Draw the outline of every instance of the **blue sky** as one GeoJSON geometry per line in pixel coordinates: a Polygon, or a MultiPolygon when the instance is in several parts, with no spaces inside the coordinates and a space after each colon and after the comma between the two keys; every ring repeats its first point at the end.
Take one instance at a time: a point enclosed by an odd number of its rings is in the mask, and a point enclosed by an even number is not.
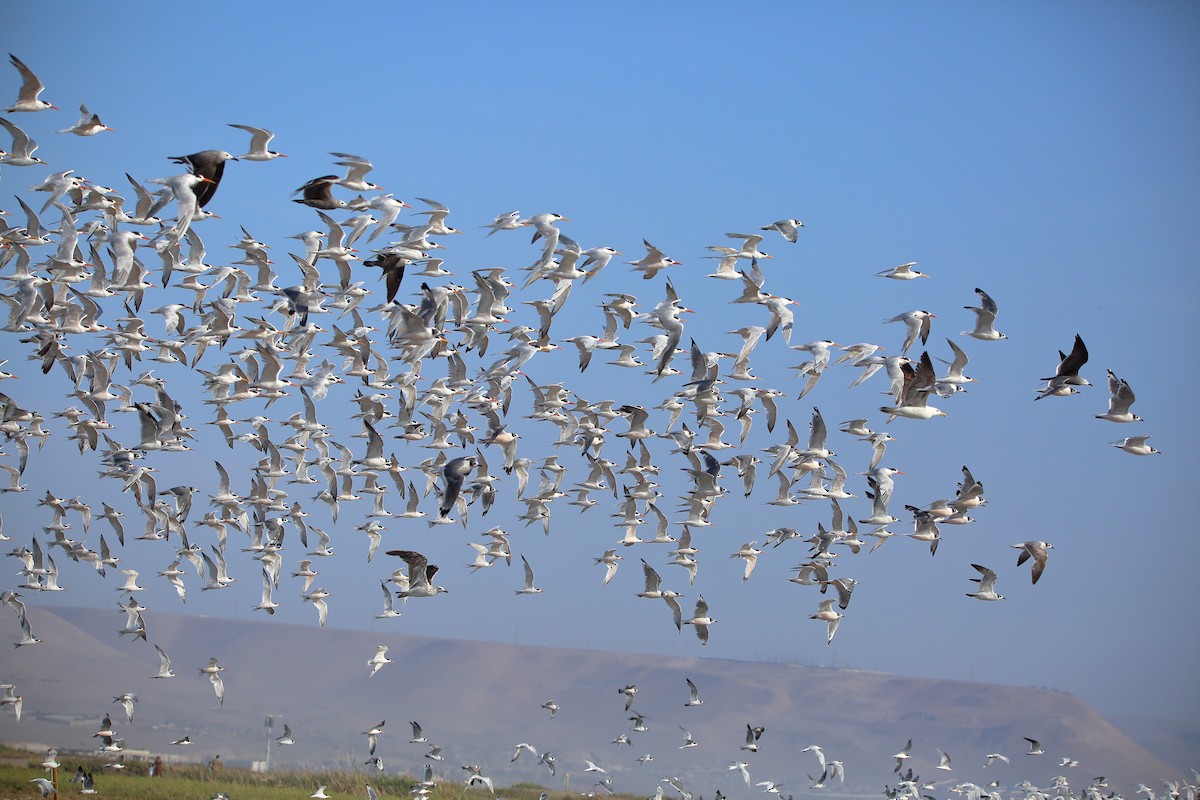
{"type": "MultiPolygon", "coordinates": [[[[833,644],[826,647],[812,589],[786,581],[807,550],[795,541],[764,555],[746,585],[729,553],[783,524],[808,534],[830,519],[825,502],[771,509],[775,484],[764,477],[748,502],[735,492],[718,502],[710,528],[697,532],[702,566],[694,588],[650,545],[633,548],[609,587],[591,561],[620,537],[603,506],[583,514],[558,502],[551,536],[520,526],[510,480],[486,521],[473,508],[469,529],[389,521],[384,547],[413,547],[441,565],[449,595],[409,605],[402,620],[377,621],[378,579],[397,566],[381,555],[368,566],[356,509],[344,510],[337,557],[316,565],[332,592],[330,625],[541,644],[812,663],[1055,688],[1079,694],[1103,712],[1195,719],[1200,700],[1195,678],[1198,545],[1185,496],[1195,433],[1188,421],[1197,382],[1182,353],[1193,334],[1200,205],[1200,66],[1194,45],[1200,14],[1193,4],[759,4],[749,9],[722,4],[357,5],[338,12],[280,4],[207,4],[203,14],[155,5],[47,4],[10,25],[10,49],[40,75],[58,112],[7,115],[39,141],[47,168],[0,167],[0,207],[19,213],[14,199],[51,172],[68,168],[128,196],[125,171],[141,180],[174,174],[167,157],[212,148],[244,152],[245,137],[227,122],[272,128],[285,160],[230,164],[211,208],[222,218],[198,223],[213,264],[224,264],[241,226],[272,246],[282,286],[296,281],[286,237],[320,224],[288,195],[309,178],[337,171],[329,151],[363,154],[376,164],[370,179],[419,208],[416,196],[444,201],[462,235],[446,240],[446,266],[468,287],[472,268],[504,266],[517,281],[538,253],[524,230],[485,238],[479,227],[503,211],[564,213],[561,229],[585,248],[609,244],[626,254],[573,294],[552,338],[600,332],[603,292],[633,291],[646,311],[663,297],[663,277],[644,282],[621,261],[641,258],[643,237],[685,264],[667,272],[694,315],[686,330],[706,351],[736,347],[727,331],[766,320],[762,307],[728,305],[738,287],[708,279],[705,247],[787,216],[806,221],[798,244],[767,237],[767,290],[799,300],[793,345],[819,339],[899,347],[903,330],[882,320],[917,307],[938,313],[928,349],[946,358],[948,335],[966,348],[977,384],[944,404],[948,419],[894,421],[886,463],[901,469],[892,512],[947,496],[965,463],[986,486],[989,502],[971,526],[946,530],[937,556],[900,535],[872,555],[842,556],[840,571],[862,581],[833,644]],[[637,599],[642,555],[689,598],[703,592],[718,620],[704,651],[686,629],[678,636],[661,606],[637,599]],[[499,523],[536,568],[544,596],[518,598],[519,569],[467,573],[468,539],[499,523]],[[1077,332],[1088,342],[1090,387],[1076,397],[1031,401],[1077,332]],[[1131,381],[1144,423],[1120,426],[1093,419],[1106,410],[1105,368],[1131,381]],[[1009,342],[982,343],[965,338],[976,285],[995,297],[1009,342]],[[1039,538],[1056,544],[1044,579],[1033,588],[1009,544],[1039,538]],[[1006,602],[985,605],[966,598],[973,561],[996,569],[1006,602]],[[73,123],[81,100],[117,131],[86,139],[53,133],[73,123]],[[1151,434],[1164,455],[1137,459],[1109,445],[1135,433],[1151,434]],[[886,282],[874,273],[912,260],[932,281],[886,282]]],[[[772,339],[752,359],[763,384],[790,392],[782,411],[803,433],[813,406],[820,406],[856,498],[845,508],[862,519],[868,446],[836,432],[838,422],[863,415],[879,430],[882,377],[847,391],[856,373],[839,364],[801,401],[792,367],[806,358],[772,339]]],[[[49,444],[31,456],[26,494],[0,497],[13,547],[49,518],[34,502],[46,492],[123,506],[129,531],[141,530],[136,509],[113,482],[61,474],[81,461],[57,421],[49,444]]],[[[131,542],[120,557],[141,571],[152,609],[245,617],[258,598],[258,566],[241,556],[234,590],[200,595],[196,579],[186,608],[152,574],[171,559],[162,543],[131,542]]],[[[244,475],[259,453],[212,442],[194,375],[153,364],[206,438],[189,456],[151,455],[163,486],[192,482],[211,493],[213,457],[244,475]]],[[[537,356],[525,370],[538,383],[564,381],[582,397],[656,405],[682,385],[595,363],[582,377],[566,352],[537,356]]],[[[64,377],[36,378],[14,333],[3,333],[4,353],[21,379],[0,384],[20,404],[50,411],[70,404],[64,377]]],[[[27,597],[29,605],[111,603],[113,582],[59,556],[66,593],[27,597]]],[[[351,383],[322,402],[319,415],[355,450],[351,383]]],[[[651,445],[664,476],[664,511],[685,488],[665,440],[651,445]]],[[[549,456],[556,429],[514,420],[527,456],[549,456]]],[[[277,619],[315,624],[313,612],[289,584],[277,619]]],[[[432,452],[395,441],[399,457],[412,467],[432,452]]],[[[775,444],[759,419],[745,450],[775,444]]],[[[0,96],[15,98],[17,74],[6,66],[0,96]]],[[[549,296],[544,283],[513,294],[517,302],[549,296]]],[[[605,456],[623,462],[623,442],[610,434],[605,456]]],[[[517,388],[514,416],[528,413],[528,391],[517,388]]],[[[295,396],[272,407],[282,419],[298,409],[295,396]]],[[[120,419],[120,440],[137,438],[135,421],[120,419]]],[[[150,291],[144,309],[164,303],[170,291],[150,291]]],[[[630,342],[654,332],[638,324],[621,338],[630,342]]],[[[578,481],[578,453],[559,452],[578,481]]],[[[330,528],[323,505],[313,503],[314,522],[330,528]]],[[[504,350],[496,336],[484,366],[504,350]]]]}

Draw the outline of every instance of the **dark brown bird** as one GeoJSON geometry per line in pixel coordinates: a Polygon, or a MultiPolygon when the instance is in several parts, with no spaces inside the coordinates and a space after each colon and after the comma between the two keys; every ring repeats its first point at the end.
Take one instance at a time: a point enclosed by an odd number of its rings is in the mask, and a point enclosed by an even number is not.
{"type": "Polygon", "coordinates": [[[340,178],[335,175],[326,175],[311,180],[295,191],[303,193],[303,197],[292,201],[318,209],[327,210],[346,208],[347,204],[343,201],[332,196],[332,187],[340,178]]]}
{"type": "Polygon", "coordinates": [[[213,197],[222,178],[226,160],[239,160],[226,151],[212,150],[205,150],[193,154],[169,158],[173,162],[186,165],[191,173],[206,179],[194,189],[197,199],[198,207],[203,208],[213,197]]]}

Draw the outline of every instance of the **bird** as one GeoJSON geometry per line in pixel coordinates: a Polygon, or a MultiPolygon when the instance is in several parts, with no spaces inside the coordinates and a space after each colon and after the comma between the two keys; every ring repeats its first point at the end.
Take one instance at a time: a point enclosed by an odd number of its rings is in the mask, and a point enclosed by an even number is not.
{"type": "Polygon", "coordinates": [[[448,461],[442,469],[445,485],[439,511],[439,518],[445,518],[453,508],[459,497],[465,477],[475,469],[478,459],[473,456],[462,456],[448,461]]]}
{"type": "Polygon", "coordinates": [[[85,104],[80,103],[80,116],[77,122],[71,127],[57,131],[61,133],[70,133],[85,137],[95,135],[102,131],[112,131],[113,129],[103,124],[98,115],[91,112],[85,104]]]}
{"type": "Polygon", "coordinates": [[[804,227],[804,223],[797,219],[783,219],[762,227],[760,229],[766,231],[776,231],[782,235],[786,240],[792,243],[796,243],[798,238],[798,230],[804,227]]]}
{"type": "MultiPolygon", "coordinates": [[[[372,658],[368,660],[367,665],[372,668],[369,677],[373,677],[382,667],[392,662],[386,655],[389,649],[389,645],[378,645],[376,654],[372,658]]],[[[385,595],[390,599],[391,595],[385,588],[385,595]]]]}
{"type": "Polygon", "coordinates": [[[312,179],[295,191],[302,194],[301,198],[292,200],[297,203],[321,210],[334,210],[348,207],[346,202],[333,196],[332,188],[338,181],[338,175],[326,175],[312,179]]]}
{"type": "Polygon", "coordinates": [[[250,148],[248,152],[236,157],[237,160],[254,161],[267,161],[282,157],[287,157],[285,154],[269,150],[267,146],[274,137],[274,133],[266,129],[245,125],[232,123],[228,125],[251,134],[250,148]]]}
{"type": "Polygon", "coordinates": [[[4,110],[9,113],[18,112],[33,112],[51,109],[57,109],[57,107],[39,97],[44,88],[43,84],[33,72],[16,56],[10,53],[10,61],[20,74],[22,79],[22,83],[15,103],[4,110]]]}
{"type": "Polygon", "coordinates": [[[32,155],[38,148],[38,144],[23,130],[3,117],[0,117],[0,123],[10,134],[12,141],[8,152],[0,151],[0,162],[13,166],[31,166],[45,163],[40,159],[32,155]]]}
{"type": "Polygon", "coordinates": [[[926,310],[914,310],[897,315],[885,321],[886,323],[903,322],[906,327],[906,334],[901,349],[901,355],[906,354],[910,347],[919,338],[922,344],[927,343],[931,329],[931,321],[938,316],[926,310]]]}
{"type": "Polygon", "coordinates": [[[283,734],[275,739],[276,742],[282,746],[294,745],[296,742],[292,735],[290,726],[285,722],[283,734]]]}
{"type": "Polygon", "coordinates": [[[1011,545],[1012,548],[1021,550],[1018,556],[1017,566],[1021,566],[1032,557],[1033,561],[1031,567],[1031,583],[1036,585],[1045,569],[1048,556],[1047,550],[1054,548],[1049,542],[1033,540],[1011,545]]]}
{"type": "Polygon", "coordinates": [[[387,720],[384,720],[370,728],[361,734],[368,737],[368,741],[369,755],[374,756],[378,743],[378,737],[383,731],[387,720]]]}
{"type": "Polygon", "coordinates": [[[398,596],[403,598],[422,597],[432,597],[448,591],[445,587],[432,584],[433,579],[439,569],[437,565],[429,565],[426,557],[418,552],[406,550],[389,550],[386,554],[402,558],[409,567],[409,588],[398,592],[398,596]]]}
{"type": "Polygon", "coordinates": [[[214,150],[203,150],[189,155],[170,157],[171,161],[186,165],[194,176],[200,178],[204,185],[196,191],[196,201],[199,208],[204,208],[212,199],[222,179],[226,161],[238,159],[226,151],[214,150]]]}
{"type": "Polygon", "coordinates": [[[1107,413],[1095,415],[1097,419],[1118,423],[1126,423],[1142,421],[1141,417],[1131,412],[1130,408],[1135,400],[1135,396],[1127,381],[1117,377],[1110,368],[1107,373],[1110,394],[1109,407],[1107,413]]]}
{"type": "Polygon", "coordinates": [[[898,280],[911,280],[919,278],[929,278],[929,275],[913,269],[917,262],[908,262],[886,270],[875,273],[878,276],[898,280]]]}
{"type": "Polygon", "coordinates": [[[1087,363],[1089,356],[1088,350],[1080,335],[1076,334],[1071,352],[1067,355],[1059,351],[1060,362],[1053,377],[1043,378],[1047,383],[1035,400],[1039,400],[1049,396],[1065,396],[1076,393],[1076,386],[1091,386],[1087,380],[1079,375],[1079,370],[1087,363]]]}
{"type": "Polygon", "coordinates": [[[685,703],[685,707],[690,707],[702,705],[704,701],[700,699],[698,690],[694,682],[689,678],[685,678],[689,691],[689,700],[685,703]]]}
{"type": "Polygon", "coordinates": [[[827,623],[827,644],[831,644],[842,619],[844,615],[838,612],[834,611],[832,607],[835,601],[833,598],[819,602],[817,613],[810,615],[810,619],[814,619],[823,621],[827,623]]]}
{"type": "Polygon", "coordinates": [[[1159,450],[1147,444],[1147,440],[1151,437],[1148,435],[1127,437],[1119,442],[1113,443],[1115,447],[1133,455],[1145,456],[1162,453],[1159,450]]]}
{"type": "Polygon", "coordinates": [[[982,576],[971,580],[978,582],[979,586],[977,592],[971,593],[967,593],[966,596],[985,601],[995,601],[1005,599],[995,591],[995,585],[997,578],[996,573],[987,567],[977,564],[970,565],[982,576]]]}
{"type": "Polygon", "coordinates": [[[980,307],[964,306],[965,309],[973,311],[976,316],[976,325],[972,331],[963,331],[960,335],[966,335],[984,341],[994,341],[1009,338],[1004,334],[996,331],[994,325],[998,311],[998,307],[994,300],[983,290],[979,288],[973,289],[980,299],[980,307]]]}
{"type": "Polygon", "coordinates": [[[709,617],[709,608],[707,603],[701,594],[696,602],[693,616],[689,619],[683,620],[683,624],[687,624],[692,625],[701,644],[707,645],[709,637],[708,627],[716,622],[715,618],[709,617]]]}
{"type": "Polygon", "coordinates": [[[1028,737],[1023,737],[1029,744],[1029,748],[1025,755],[1044,755],[1046,752],[1038,740],[1028,737]]]}
{"type": "Polygon", "coordinates": [[[514,591],[517,595],[522,595],[539,594],[543,592],[543,589],[535,587],[534,582],[534,573],[532,568],[523,553],[521,557],[524,568],[524,584],[522,588],[514,591]]]}

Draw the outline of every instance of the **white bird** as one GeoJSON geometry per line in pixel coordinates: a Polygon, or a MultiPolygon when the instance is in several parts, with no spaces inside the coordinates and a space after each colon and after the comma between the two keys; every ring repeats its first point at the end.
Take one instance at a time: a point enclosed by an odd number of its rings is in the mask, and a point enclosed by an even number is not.
{"type": "Polygon", "coordinates": [[[523,588],[514,591],[516,594],[521,595],[538,594],[544,591],[540,588],[535,587],[534,582],[534,573],[532,568],[524,555],[521,556],[524,567],[524,583],[523,588]]]}
{"type": "Polygon", "coordinates": [[[930,333],[932,320],[936,315],[924,310],[915,310],[902,313],[885,321],[885,323],[902,322],[906,325],[906,334],[901,349],[901,354],[905,355],[913,343],[919,338],[922,344],[926,344],[930,333]]]}
{"type": "Polygon", "coordinates": [[[1134,455],[1145,456],[1162,453],[1152,446],[1148,445],[1147,440],[1151,437],[1148,435],[1127,437],[1121,441],[1114,443],[1114,446],[1127,452],[1134,455]]]}
{"type": "Polygon", "coordinates": [[[274,133],[262,128],[232,123],[228,125],[251,134],[250,150],[245,154],[235,157],[239,160],[256,161],[267,161],[286,156],[285,154],[268,150],[267,146],[274,137],[274,133]]]}
{"type": "Polygon", "coordinates": [[[692,625],[701,644],[705,646],[708,642],[709,634],[708,627],[716,622],[715,618],[709,617],[709,607],[702,595],[698,597],[696,604],[693,617],[682,622],[686,624],[692,625]]]}
{"type": "Polygon", "coordinates": [[[1142,421],[1141,417],[1131,412],[1130,408],[1135,400],[1135,396],[1127,381],[1117,377],[1110,368],[1107,372],[1110,395],[1108,411],[1104,414],[1094,415],[1099,419],[1119,423],[1126,423],[1142,421]]]}
{"type": "Polygon", "coordinates": [[[804,227],[804,223],[797,219],[783,219],[759,229],[767,231],[773,230],[778,232],[788,241],[792,243],[796,242],[798,238],[798,230],[804,227]]]}
{"type": "Polygon", "coordinates": [[[917,262],[909,262],[886,270],[881,271],[876,273],[877,276],[898,280],[912,280],[918,278],[929,278],[929,275],[913,269],[917,262]]]}
{"type": "Polygon", "coordinates": [[[830,598],[819,603],[817,613],[810,616],[810,619],[815,619],[823,621],[827,623],[827,645],[831,643],[844,615],[833,610],[833,605],[836,599],[830,598]]]}
{"type": "MultiPolygon", "coordinates": [[[[386,655],[390,646],[380,644],[376,653],[367,663],[371,670],[369,677],[373,677],[384,665],[392,663],[390,659],[386,655]]],[[[387,594],[390,598],[390,593],[387,594]]]]}
{"type": "Polygon", "coordinates": [[[980,584],[976,593],[967,593],[966,596],[985,601],[995,601],[1005,599],[995,591],[995,585],[997,578],[996,573],[990,569],[978,564],[970,565],[979,572],[982,577],[970,579],[980,584]]]}
{"type": "Polygon", "coordinates": [[[22,79],[22,84],[19,90],[17,101],[11,106],[5,109],[6,112],[33,112],[51,109],[57,110],[57,107],[46,101],[40,99],[39,96],[44,89],[44,85],[32,71],[19,59],[10,53],[10,61],[20,74],[22,79]]]}
{"type": "Polygon", "coordinates": [[[103,131],[112,131],[113,129],[102,124],[98,115],[91,112],[84,103],[80,103],[80,116],[77,122],[71,127],[57,131],[61,133],[71,133],[80,136],[91,136],[103,131]]]}
{"type": "Polygon", "coordinates": [[[685,703],[685,707],[697,706],[702,705],[704,701],[700,699],[698,690],[693,681],[689,678],[685,678],[689,691],[689,700],[685,703]]]}
{"type": "Polygon", "coordinates": [[[975,292],[980,298],[980,307],[964,306],[965,309],[973,311],[976,316],[976,324],[973,331],[963,331],[962,334],[984,341],[994,341],[1008,338],[1006,335],[995,330],[994,325],[998,310],[997,304],[983,289],[975,288],[975,292]]]}
{"type": "Polygon", "coordinates": [[[406,562],[409,568],[409,588],[398,593],[401,598],[420,597],[432,597],[449,590],[431,583],[439,568],[437,565],[429,565],[426,557],[418,552],[405,550],[386,551],[388,555],[398,556],[406,562]]]}

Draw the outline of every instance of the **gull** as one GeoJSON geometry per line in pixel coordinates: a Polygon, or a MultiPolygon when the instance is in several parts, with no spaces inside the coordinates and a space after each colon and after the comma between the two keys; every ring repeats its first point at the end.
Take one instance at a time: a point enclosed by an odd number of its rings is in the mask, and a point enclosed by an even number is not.
{"type": "Polygon", "coordinates": [[[618,690],[618,693],[624,694],[626,698],[624,710],[629,711],[632,705],[634,696],[638,690],[636,685],[632,684],[629,684],[618,690]]]}
{"type": "Polygon", "coordinates": [[[737,770],[739,771],[746,786],[749,788],[751,779],[747,768],[748,766],[747,762],[738,761],[731,764],[728,768],[730,770],[737,770]]]}
{"type": "Polygon", "coordinates": [[[412,738],[410,738],[409,743],[423,743],[427,742],[427,738],[423,736],[422,728],[418,722],[414,721],[410,721],[410,725],[412,729],[412,738]]]}
{"type": "Polygon", "coordinates": [[[296,743],[292,735],[289,724],[284,723],[284,731],[282,736],[276,738],[275,741],[282,746],[294,745],[296,743]]]}
{"type": "Polygon", "coordinates": [[[745,742],[739,749],[757,753],[758,747],[757,742],[765,731],[765,728],[761,726],[752,726],[747,723],[745,742]]]}
{"type": "Polygon", "coordinates": [[[798,230],[804,227],[804,223],[797,219],[784,219],[762,227],[760,229],[765,231],[769,231],[773,230],[778,232],[788,241],[792,243],[796,242],[798,238],[798,230]]]}
{"type": "Polygon", "coordinates": [[[607,774],[607,770],[600,767],[595,764],[590,760],[585,758],[584,760],[587,765],[584,772],[598,772],[603,774],[607,774]]]}
{"type": "Polygon", "coordinates": [[[1045,751],[1038,740],[1027,737],[1023,737],[1029,744],[1029,749],[1026,755],[1044,755],[1045,751]]]}
{"type": "Polygon", "coordinates": [[[387,551],[388,555],[400,557],[405,561],[409,568],[409,589],[397,593],[401,598],[417,597],[433,597],[448,590],[441,586],[437,586],[430,583],[440,567],[436,565],[429,565],[426,557],[418,552],[406,550],[387,551]]]}
{"type": "Polygon", "coordinates": [[[443,468],[442,473],[445,480],[445,487],[439,509],[439,518],[445,518],[453,508],[460,494],[464,478],[472,472],[476,467],[478,460],[475,456],[466,456],[453,459],[447,462],[443,468]]]}
{"type": "Polygon", "coordinates": [[[910,347],[919,337],[923,345],[927,342],[930,332],[932,320],[936,315],[924,310],[915,310],[900,314],[885,321],[885,323],[902,322],[906,325],[906,335],[901,348],[901,354],[905,355],[910,347]]]}
{"type": "Polygon", "coordinates": [[[469,774],[466,784],[468,788],[477,784],[481,784],[487,787],[494,796],[495,792],[493,782],[491,778],[481,774],[481,767],[477,765],[463,765],[462,769],[467,770],[469,774]]]}
{"type": "Polygon", "coordinates": [[[1134,455],[1145,456],[1162,453],[1152,446],[1148,445],[1147,441],[1150,437],[1149,435],[1128,437],[1119,442],[1113,443],[1114,446],[1127,452],[1134,455]]]}
{"type": "Polygon", "coordinates": [[[986,760],[984,767],[985,768],[989,767],[998,760],[1003,762],[1006,764],[1011,764],[1009,757],[998,753],[990,753],[985,756],[986,760]]]}
{"type": "Polygon", "coordinates": [[[543,589],[534,587],[534,573],[532,568],[523,554],[521,556],[524,567],[524,587],[515,591],[517,595],[525,594],[538,594],[543,592],[543,589]]]}
{"type": "Polygon", "coordinates": [[[696,706],[702,705],[704,701],[700,699],[697,687],[690,678],[684,678],[689,688],[689,700],[685,703],[685,707],[696,706]]]}
{"type": "Polygon", "coordinates": [[[965,309],[973,311],[976,315],[976,324],[974,330],[961,332],[961,335],[966,335],[984,341],[994,341],[1008,338],[1006,335],[995,330],[994,323],[998,312],[998,308],[994,300],[985,292],[981,289],[975,287],[974,292],[980,297],[980,307],[964,306],[965,309]]]}
{"type": "Polygon", "coordinates": [[[1085,386],[1092,385],[1085,379],[1078,375],[1079,371],[1089,359],[1088,351],[1080,335],[1076,334],[1073,346],[1070,354],[1065,354],[1059,351],[1060,362],[1053,377],[1043,378],[1047,383],[1036,399],[1041,399],[1048,396],[1066,396],[1076,392],[1074,386],[1085,386]]]}
{"type": "Polygon", "coordinates": [[[1022,543],[1011,545],[1012,548],[1022,550],[1018,557],[1017,565],[1021,566],[1032,557],[1033,561],[1031,568],[1031,583],[1036,584],[1044,571],[1048,556],[1047,549],[1053,549],[1053,545],[1044,541],[1027,541],[1022,543]]]}
{"type": "Polygon", "coordinates": [[[329,210],[347,208],[346,202],[332,196],[332,186],[338,182],[338,175],[325,175],[313,179],[294,191],[302,193],[302,197],[293,201],[316,209],[329,210]]]}
{"type": "Polygon", "coordinates": [[[17,101],[11,106],[5,109],[6,112],[33,112],[51,109],[57,110],[56,106],[39,98],[40,93],[44,90],[44,85],[32,71],[19,59],[14,55],[10,53],[10,61],[20,74],[22,79],[22,85],[19,90],[17,101]]]}
{"type": "Polygon", "coordinates": [[[681,731],[684,733],[684,743],[678,749],[686,749],[698,746],[699,743],[693,737],[689,730],[679,725],[681,731]]]}
{"type": "Polygon", "coordinates": [[[713,624],[717,621],[709,616],[709,607],[702,595],[698,597],[696,604],[693,617],[683,621],[683,624],[692,624],[702,645],[707,645],[709,636],[708,629],[709,625],[713,624]]]}
{"type": "Polygon", "coordinates": [[[1097,414],[1096,418],[1118,423],[1125,423],[1142,421],[1141,417],[1131,412],[1130,408],[1135,400],[1135,396],[1127,381],[1117,377],[1110,368],[1107,372],[1110,395],[1108,411],[1104,414],[1097,414]]]}
{"type": "Polygon", "coordinates": [[[57,131],[60,133],[71,133],[80,136],[91,136],[103,131],[113,131],[110,127],[103,125],[98,115],[91,112],[84,103],[80,103],[80,116],[77,122],[71,127],[57,131]]]}
{"type": "Polygon", "coordinates": [[[316,791],[313,794],[309,795],[310,800],[328,800],[331,796],[326,793],[327,785],[320,785],[316,791]]]}
{"type": "Polygon", "coordinates": [[[522,752],[527,751],[535,757],[538,757],[538,753],[535,747],[528,743],[522,742],[515,745],[514,754],[510,760],[510,764],[516,761],[520,756],[522,752]]]}
{"type": "MultiPolygon", "coordinates": [[[[384,665],[391,663],[391,660],[386,655],[389,649],[388,645],[379,645],[376,653],[367,663],[371,670],[369,677],[373,677],[384,665]]],[[[385,593],[390,598],[390,592],[387,592],[385,587],[385,593]]]]}
{"type": "Polygon", "coordinates": [[[954,359],[950,364],[946,375],[936,381],[934,389],[940,396],[947,397],[961,390],[963,384],[976,381],[974,378],[967,377],[963,374],[963,370],[968,362],[967,354],[951,340],[947,338],[947,342],[954,354],[954,359]]]}
{"type": "Polygon", "coordinates": [[[893,771],[898,773],[903,766],[903,762],[911,757],[912,739],[910,738],[904,747],[897,753],[891,756],[896,759],[896,765],[893,771]]]}
{"type": "Polygon", "coordinates": [[[51,781],[44,778],[35,778],[28,781],[31,783],[36,784],[40,791],[43,798],[51,796],[58,798],[57,791],[54,784],[51,781]]]}
{"type": "Polygon", "coordinates": [[[947,771],[952,771],[951,764],[951,759],[949,755],[939,749],[936,748],[939,755],[939,763],[936,769],[947,771]]]}
{"type": "Polygon", "coordinates": [[[266,129],[232,123],[228,125],[251,134],[251,140],[249,152],[235,158],[239,160],[256,161],[267,161],[282,157],[287,157],[285,154],[268,150],[267,146],[274,137],[274,133],[266,129]]]}
{"type": "Polygon", "coordinates": [[[900,364],[902,384],[896,397],[897,405],[880,407],[881,412],[889,414],[888,422],[898,417],[914,419],[930,419],[936,416],[946,416],[945,412],[927,404],[928,396],[936,384],[936,378],[928,352],[923,352],[916,368],[907,363],[900,364]]]}
{"type": "Polygon", "coordinates": [[[227,151],[211,150],[205,150],[188,155],[169,158],[173,162],[186,165],[193,174],[202,179],[203,185],[197,193],[197,204],[202,209],[212,198],[222,178],[226,160],[238,160],[227,151]]]}
{"type": "Polygon", "coordinates": [[[127,692],[114,698],[113,703],[120,703],[126,714],[128,723],[132,723],[134,712],[134,704],[138,699],[136,694],[127,692]]]}
{"type": "Polygon", "coordinates": [[[833,638],[844,615],[831,609],[836,599],[830,598],[819,603],[817,613],[810,615],[810,619],[815,619],[823,621],[827,623],[827,644],[831,644],[833,638]]]}
{"type": "Polygon", "coordinates": [[[560,707],[554,699],[550,699],[540,706],[550,712],[551,719],[555,718],[557,713],[560,709],[560,707]]]}
{"type": "Polygon", "coordinates": [[[15,684],[0,684],[0,689],[3,689],[3,696],[0,696],[0,707],[9,705],[13,706],[16,721],[20,723],[23,706],[23,696],[19,696],[15,694],[15,684]]]}
{"type": "Polygon", "coordinates": [[[917,262],[909,262],[886,270],[881,271],[876,273],[877,276],[898,280],[912,280],[918,278],[929,278],[929,275],[913,269],[917,262]]]}
{"type": "Polygon", "coordinates": [[[764,793],[770,793],[778,795],[781,793],[782,785],[773,781],[768,780],[768,781],[759,782],[754,785],[766,787],[763,790],[764,793]]]}
{"type": "Polygon", "coordinates": [[[995,601],[1005,599],[995,591],[995,585],[997,577],[996,573],[990,569],[978,564],[970,565],[981,574],[982,578],[974,578],[970,580],[979,583],[978,591],[974,593],[967,593],[966,596],[986,601],[995,601]]]}

